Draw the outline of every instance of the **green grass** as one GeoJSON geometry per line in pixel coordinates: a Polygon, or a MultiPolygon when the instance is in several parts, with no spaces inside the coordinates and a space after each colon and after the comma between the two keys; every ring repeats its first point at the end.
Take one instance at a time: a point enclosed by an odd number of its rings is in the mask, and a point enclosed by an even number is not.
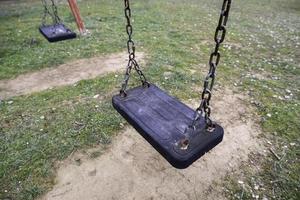
{"type": "MultiPolygon", "coordinates": [[[[0,41],[1,45],[0,50],[0,79],[4,79],[11,78],[23,73],[63,63],[71,59],[82,58],[104,53],[111,53],[117,51],[121,51],[125,45],[119,38],[123,29],[122,23],[117,23],[122,21],[122,16],[119,11],[122,5],[117,6],[110,3],[105,3],[102,1],[90,1],[86,3],[80,4],[81,13],[85,20],[86,26],[93,34],[88,37],[80,37],[71,41],[65,41],[58,43],[48,43],[39,32],[38,29],[41,23],[42,9],[40,1],[34,1],[30,3],[16,4],[14,6],[3,4],[4,9],[0,11],[0,21],[1,25],[0,30],[0,41]],[[101,8],[97,5],[101,3],[101,8]]],[[[69,10],[67,4],[59,5],[59,13],[66,25],[76,31],[76,26],[69,10]]]]}
{"type": "MultiPolygon", "coordinates": [[[[222,60],[218,71],[217,84],[225,84],[247,92],[257,108],[264,134],[262,137],[272,141],[273,147],[284,159],[279,161],[271,154],[260,159],[261,171],[252,171],[245,165],[242,171],[245,176],[246,189],[241,188],[234,176],[228,178],[228,197],[234,199],[243,192],[245,199],[251,199],[252,177],[266,185],[266,191],[260,191],[261,196],[277,199],[299,199],[299,121],[299,93],[300,57],[299,52],[300,22],[299,3],[295,0],[256,0],[250,1],[234,0],[229,25],[228,37],[222,50],[222,60]],[[259,79],[257,75],[262,75],[265,79],[259,79]],[[284,146],[288,146],[288,150],[282,151],[284,146]],[[272,179],[276,184],[270,183],[272,179]]],[[[67,86],[25,96],[17,97],[0,102],[0,199],[33,199],[50,189],[53,183],[55,161],[64,159],[74,151],[92,147],[99,144],[106,145],[121,128],[119,124],[125,122],[113,109],[110,103],[111,95],[118,91],[122,75],[116,77],[112,74],[89,81],[81,81],[74,86],[67,86]],[[96,94],[100,94],[100,99],[93,98],[96,94]]],[[[218,16],[221,1],[172,0],[162,1],[136,1],[132,3],[133,11],[134,38],[138,51],[147,52],[148,58],[145,73],[151,80],[181,99],[198,98],[198,94],[190,88],[200,88],[203,78],[200,73],[192,74],[188,69],[208,70],[199,68],[199,64],[206,64],[213,44],[212,40],[218,16]],[[166,70],[172,73],[167,81],[163,74],[166,70]]],[[[123,3],[116,1],[90,0],[79,4],[87,28],[92,32],[91,36],[53,44],[48,43],[38,32],[41,9],[39,0],[14,4],[1,2],[0,21],[0,79],[12,78],[20,74],[60,64],[73,59],[91,57],[97,55],[123,51],[126,47],[125,22],[123,15],[123,3]]],[[[65,4],[59,6],[59,12],[67,25],[75,29],[75,25],[65,4]]]]}
{"type": "MultiPolygon", "coordinates": [[[[111,135],[118,129],[121,119],[111,108],[110,101],[107,99],[103,100],[93,99],[94,94],[99,94],[103,97],[112,88],[108,86],[117,83],[110,77],[93,81],[83,81],[73,88],[66,88],[55,91],[55,95],[50,91],[22,98],[15,98],[13,104],[2,103],[1,108],[1,113],[6,113],[1,118],[1,133],[0,137],[1,145],[0,149],[1,163],[0,173],[1,181],[1,190],[8,190],[10,195],[19,199],[31,199],[37,195],[52,184],[50,177],[53,173],[53,161],[59,159],[63,159],[76,149],[98,144],[109,144],[111,135]]],[[[1,191],[2,195],[6,195],[1,191]]]]}
{"type": "MultiPolygon", "coordinates": [[[[299,78],[300,70],[299,49],[299,6],[299,2],[293,1],[272,1],[270,6],[268,1],[261,1],[259,10],[254,2],[249,2],[238,8],[242,11],[243,7],[249,9],[249,12],[243,12],[243,16],[239,20],[244,28],[242,31],[240,44],[244,44],[243,52],[236,55],[231,53],[230,57],[235,61],[239,60],[239,64],[234,64],[240,67],[236,82],[242,90],[248,93],[259,114],[262,128],[264,133],[262,137],[272,142],[267,149],[271,149],[280,156],[280,161],[270,153],[266,157],[259,154],[250,157],[248,162],[242,166],[243,171],[233,175],[229,175],[225,184],[228,190],[226,194],[233,199],[252,199],[257,195],[261,198],[265,197],[269,199],[300,199],[300,190],[299,137],[300,126],[299,121],[300,117],[299,88],[300,83],[299,78]],[[242,180],[245,184],[239,184],[237,180],[242,180]],[[256,185],[260,186],[258,190],[254,190],[256,185]],[[252,170],[258,167],[262,170],[252,170]],[[264,79],[259,78],[260,74],[264,79]],[[259,18],[257,13],[260,13],[259,18]]],[[[226,72],[230,73],[233,69],[230,69],[226,72]]]]}

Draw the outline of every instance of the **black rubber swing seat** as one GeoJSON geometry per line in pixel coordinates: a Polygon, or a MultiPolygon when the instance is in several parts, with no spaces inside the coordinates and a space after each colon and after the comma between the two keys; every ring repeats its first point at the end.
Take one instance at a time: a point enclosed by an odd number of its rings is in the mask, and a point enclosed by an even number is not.
{"type": "Polygon", "coordinates": [[[76,38],[76,33],[72,31],[63,24],[61,23],[56,23],[58,24],[48,25],[43,25],[39,27],[39,29],[42,35],[50,42],[56,42],[64,40],[76,38]]]}
{"type": "Polygon", "coordinates": [[[127,91],[127,96],[115,95],[112,100],[114,108],[153,146],[173,167],[181,169],[186,168],[222,141],[224,132],[222,127],[216,124],[214,131],[207,131],[204,118],[200,118],[195,129],[190,127],[194,116],[195,111],[175,98],[169,95],[151,83],[149,87],[140,86],[127,91]],[[184,146],[182,141],[189,141],[184,146]]]}

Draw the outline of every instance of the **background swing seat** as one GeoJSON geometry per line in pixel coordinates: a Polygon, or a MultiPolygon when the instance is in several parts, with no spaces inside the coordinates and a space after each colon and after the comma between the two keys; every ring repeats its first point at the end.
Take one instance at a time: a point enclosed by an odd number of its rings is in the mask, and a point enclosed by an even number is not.
{"type": "Polygon", "coordinates": [[[61,23],[55,23],[57,24],[49,25],[41,25],[39,29],[42,35],[50,42],[55,42],[70,39],[76,38],[76,33],[72,31],[63,24],[61,23]]]}
{"type": "Polygon", "coordinates": [[[114,108],[140,133],[173,167],[181,169],[186,168],[203,155],[222,141],[224,132],[222,127],[217,124],[213,132],[207,132],[204,118],[200,118],[196,129],[189,128],[194,118],[195,111],[179,101],[175,98],[169,95],[151,83],[149,87],[140,86],[127,91],[127,96],[115,95],[112,101],[114,108]],[[190,141],[186,149],[183,149],[179,142],[186,138],[190,141]]]}

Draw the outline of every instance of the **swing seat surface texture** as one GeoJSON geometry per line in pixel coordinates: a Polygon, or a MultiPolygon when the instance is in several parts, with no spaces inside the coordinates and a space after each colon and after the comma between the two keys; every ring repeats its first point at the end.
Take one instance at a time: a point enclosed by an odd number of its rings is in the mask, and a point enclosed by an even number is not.
{"type": "Polygon", "coordinates": [[[61,23],[56,23],[58,24],[48,25],[41,25],[39,29],[42,35],[50,42],[56,42],[64,40],[76,38],[76,33],[72,31],[63,24],[61,23]]]}
{"type": "Polygon", "coordinates": [[[127,96],[115,95],[112,100],[113,107],[150,143],[173,167],[181,169],[187,168],[191,164],[222,141],[224,132],[222,127],[216,124],[215,129],[211,132],[207,131],[203,116],[197,121],[197,125],[195,129],[190,127],[194,118],[195,111],[175,98],[169,95],[151,83],[149,87],[138,86],[127,91],[127,96]],[[181,144],[181,142],[186,138],[189,142],[185,149],[181,144]]]}

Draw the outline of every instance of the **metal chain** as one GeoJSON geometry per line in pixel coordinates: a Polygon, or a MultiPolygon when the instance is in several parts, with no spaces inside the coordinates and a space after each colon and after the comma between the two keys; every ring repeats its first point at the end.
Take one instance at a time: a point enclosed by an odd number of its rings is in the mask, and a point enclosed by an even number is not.
{"type": "Polygon", "coordinates": [[[52,4],[51,7],[52,5],[52,11],[51,13],[48,7],[48,4],[46,0],[42,0],[43,5],[44,9],[44,11],[42,19],[42,25],[45,25],[46,24],[46,20],[47,14],[52,17],[53,23],[59,23],[61,21],[58,15],[57,6],[55,4],[54,0],[51,0],[52,4]]]}
{"type": "Polygon", "coordinates": [[[54,1],[55,0],[51,0],[52,6],[52,8],[54,16],[55,23],[59,23],[61,20],[58,15],[57,7],[54,1]]]}
{"type": "Polygon", "coordinates": [[[124,10],[127,23],[126,27],[126,31],[128,35],[127,47],[129,56],[129,60],[127,66],[124,79],[120,93],[122,96],[126,96],[126,90],[130,76],[132,67],[134,67],[134,68],[138,74],[141,81],[143,85],[149,85],[146,78],[143,73],[140,67],[135,58],[135,44],[132,39],[133,27],[132,29],[131,20],[131,11],[130,7],[129,0],[124,0],[125,5],[125,9],[124,10]]]}
{"type": "Polygon", "coordinates": [[[42,25],[45,25],[46,23],[46,19],[48,13],[53,19],[54,19],[53,15],[51,13],[48,8],[48,4],[47,4],[46,0],[42,0],[43,8],[44,6],[44,11],[42,19],[42,25]]]}
{"type": "Polygon", "coordinates": [[[214,51],[211,53],[209,61],[209,71],[204,81],[204,88],[201,97],[201,101],[200,105],[196,110],[195,117],[193,123],[193,127],[195,127],[196,123],[196,122],[200,117],[204,115],[207,127],[208,130],[212,130],[214,129],[214,125],[211,119],[210,118],[211,110],[210,106],[210,102],[212,95],[212,90],[214,85],[217,67],[220,61],[221,53],[220,55],[219,48],[220,46],[223,42],[225,38],[226,34],[226,25],[228,20],[230,8],[231,6],[231,0],[224,0],[221,10],[220,18],[219,19],[218,26],[217,26],[214,38],[216,44],[215,47],[214,51]]]}

